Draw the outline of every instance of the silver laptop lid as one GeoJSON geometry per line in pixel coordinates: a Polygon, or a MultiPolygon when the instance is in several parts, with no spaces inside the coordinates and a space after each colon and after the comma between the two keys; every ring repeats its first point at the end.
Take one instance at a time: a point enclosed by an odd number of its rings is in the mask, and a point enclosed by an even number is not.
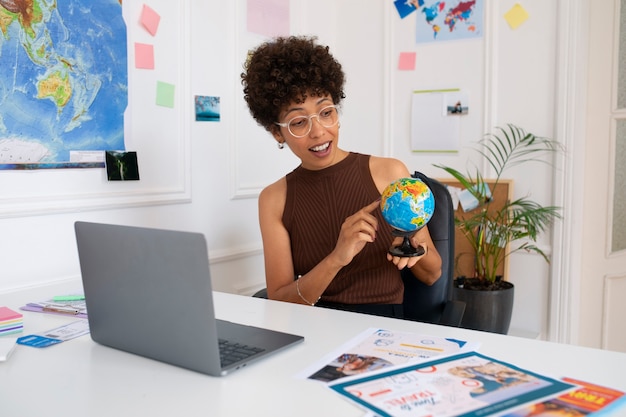
{"type": "Polygon", "coordinates": [[[217,335],[206,241],[202,234],[194,233],[82,222],[76,222],[75,227],[81,270],[92,340],[115,348],[211,375],[221,375],[217,335]]]}

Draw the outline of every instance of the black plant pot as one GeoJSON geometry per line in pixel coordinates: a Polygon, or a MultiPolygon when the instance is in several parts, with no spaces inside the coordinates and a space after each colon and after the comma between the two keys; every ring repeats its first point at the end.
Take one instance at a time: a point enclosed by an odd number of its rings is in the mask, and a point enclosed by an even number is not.
{"type": "Polygon", "coordinates": [[[460,279],[456,279],[453,288],[453,299],[465,302],[466,306],[465,312],[461,323],[461,327],[471,329],[503,334],[507,334],[509,329],[512,313],[514,298],[514,287],[512,283],[505,281],[501,282],[502,289],[494,290],[484,290],[468,289],[465,287],[459,287],[460,279]]]}

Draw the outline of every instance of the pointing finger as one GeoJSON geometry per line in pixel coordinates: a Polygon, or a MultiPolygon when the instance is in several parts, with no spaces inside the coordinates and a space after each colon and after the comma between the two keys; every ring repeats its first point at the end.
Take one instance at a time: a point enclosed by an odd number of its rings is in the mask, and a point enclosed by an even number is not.
{"type": "Polygon", "coordinates": [[[369,204],[362,209],[366,211],[366,212],[371,213],[377,209],[380,205],[380,199],[377,199],[377,200],[369,204]]]}

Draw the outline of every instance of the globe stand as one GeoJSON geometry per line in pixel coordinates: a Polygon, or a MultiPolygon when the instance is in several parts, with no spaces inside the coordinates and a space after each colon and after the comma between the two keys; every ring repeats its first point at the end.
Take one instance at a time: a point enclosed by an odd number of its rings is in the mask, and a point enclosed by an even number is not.
{"type": "Polygon", "coordinates": [[[423,255],[425,253],[425,249],[421,245],[416,248],[411,245],[410,238],[415,232],[415,231],[408,232],[400,231],[396,229],[392,229],[392,235],[397,236],[403,237],[403,242],[399,245],[391,247],[388,251],[392,256],[405,257],[414,257],[423,255]]]}

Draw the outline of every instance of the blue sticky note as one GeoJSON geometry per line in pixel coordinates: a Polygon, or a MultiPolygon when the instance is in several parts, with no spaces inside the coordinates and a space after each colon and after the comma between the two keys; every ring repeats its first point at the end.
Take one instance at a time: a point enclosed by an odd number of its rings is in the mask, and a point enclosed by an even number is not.
{"type": "Polygon", "coordinates": [[[36,335],[27,335],[29,336],[24,336],[17,339],[17,344],[24,345],[38,348],[42,348],[57,344],[62,342],[62,340],[50,338],[45,337],[36,335]]]}

